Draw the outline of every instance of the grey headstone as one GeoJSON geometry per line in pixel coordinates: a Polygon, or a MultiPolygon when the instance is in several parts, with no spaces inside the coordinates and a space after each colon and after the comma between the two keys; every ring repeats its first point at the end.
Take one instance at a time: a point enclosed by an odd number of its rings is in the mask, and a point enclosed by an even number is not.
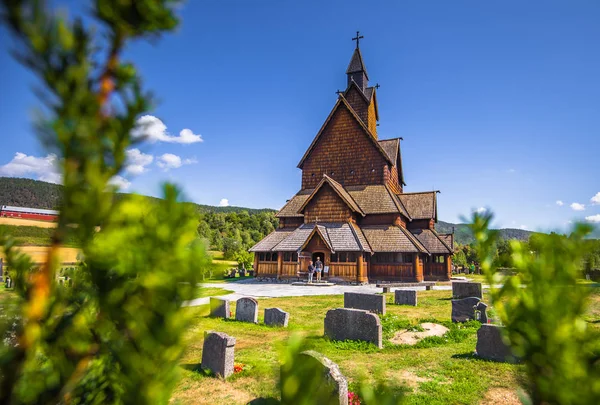
{"type": "Polygon", "coordinates": [[[417,290],[395,290],[395,304],[400,305],[406,305],[417,306],[417,290]]]}
{"type": "Polygon", "coordinates": [[[386,312],[385,296],[378,294],[359,293],[346,292],[344,295],[344,308],[350,308],[366,310],[372,312],[381,314],[385,314],[386,312]]]}
{"type": "Polygon", "coordinates": [[[289,313],[282,310],[278,308],[267,308],[264,312],[264,321],[265,325],[272,326],[288,327],[289,316],[289,313]]]}
{"type": "Polygon", "coordinates": [[[510,346],[505,343],[502,337],[502,332],[505,327],[489,324],[483,324],[477,333],[477,338],[476,351],[478,356],[485,359],[503,362],[515,362],[516,360],[511,350],[510,346]]]}
{"type": "Polygon", "coordinates": [[[452,294],[455,299],[470,297],[477,297],[481,299],[483,298],[482,291],[482,285],[481,283],[453,281],[452,284],[452,294]]]}
{"type": "Polygon", "coordinates": [[[321,354],[314,351],[304,351],[298,356],[297,361],[293,365],[293,369],[287,371],[292,375],[303,375],[314,376],[309,380],[305,382],[309,385],[298,387],[295,392],[288,392],[284,389],[288,376],[283,366],[281,370],[281,381],[282,393],[281,391],[282,404],[305,403],[308,399],[311,403],[327,405],[348,405],[348,383],[336,364],[326,357],[321,354]]]}
{"type": "Polygon", "coordinates": [[[205,332],[205,337],[203,347],[201,368],[209,370],[215,374],[225,378],[232,374],[234,369],[234,348],[236,341],[234,338],[224,333],[210,331],[212,332],[205,332]]]}
{"type": "Polygon", "coordinates": [[[476,312],[476,319],[480,321],[481,323],[486,324],[488,323],[487,311],[488,305],[482,302],[479,302],[476,306],[475,308],[476,312]]]}
{"type": "Polygon", "coordinates": [[[480,303],[480,299],[476,297],[470,297],[466,298],[454,300],[451,301],[452,307],[452,313],[451,317],[453,322],[465,322],[469,320],[476,320],[475,311],[475,307],[480,303]]]}
{"type": "Polygon", "coordinates": [[[218,298],[210,297],[210,316],[215,317],[229,319],[230,317],[230,304],[229,300],[218,298]]]}
{"type": "Polygon", "coordinates": [[[382,326],[378,315],[369,312],[365,310],[340,308],[331,310],[326,313],[324,324],[325,335],[331,339],[339,341],[352,340],[366,341],[375,344],[378,348],[382,348],[382,326]]]}
{"type": "Polygon", "coordinates": [[[258,302],[253,298],[244,297],[237,300],[236,307],[236,320],[238,321],[256,323],[258,322],[258,302]]]}

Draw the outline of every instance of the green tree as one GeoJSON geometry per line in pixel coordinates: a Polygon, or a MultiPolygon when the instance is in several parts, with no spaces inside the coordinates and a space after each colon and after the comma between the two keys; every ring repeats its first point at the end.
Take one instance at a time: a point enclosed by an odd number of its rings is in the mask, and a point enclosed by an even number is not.
{"type": "Polygon", "coordinates": [[[158,37],[162,32],[174,29],[178,22],[172,10],[177,2],[169,0],[96,0],[92,9],[93,15],[103,26],[99,32],[79,18],[56,17],[40,0],[2,0],[2,19],[17,40],[17,58],[41,79],[43,87],[40,93],[48,114],[36,122],[41,138],[48,149],[58,155],[63,183],[60,198],[60,216],[45,266],[33,268],[31,258],[17,251],[10,235],[0,235],[0,244],[15,275],[17,297],[3,308],[0,331],[3,338],[12,330],[19,344],[0,346],[0,404],[92,403],[141,404],[167,403],[177,377],[177,365],[183,349],[182,334],[189,320],[181,310],[182,303],[191,297],[199,275],[197,264],[207,260],[203,245],[197,238],[197,216],[192,207],[178,202],[179,193],[175,187],[166,184],[163,199],[154,201],[134,196],[116,197],[109,181],[123,171],[127,148],[137,140],[131,137],[137,117],[149,109],[151,102],[133,65],[121,60],[122,51],[130,40],[158,37]],[[56,283],[58,247],[70,237],[80,241],[84,259],[72,273],[73,281],[69,288],[56,283]]]}
{"type": "Polygon", "coordinates": [[[589,327],[584,317],[592,289],[577,283],[582,271],[582,260],[589,246],[584,239],[591,231],[591,226],[577,225],[568,237],[556,234],[532,236],[529,244],[516,241],[510,242],[510,256],[514,271],[510,276],[498,271],[495,258],[498,232],[489,230],[492,214],[482,216],[474,214],[472,227],[477,243],[482,268],[489,284],[493,286],[500,284],[501,288],[492,288],[490,292],[495,310],[506,328],[507,337],[515,354],[524,361],[529,381],[525,387],[533,404],[587,404],[600,403],[600,337],[598,332],[589,327]]]}

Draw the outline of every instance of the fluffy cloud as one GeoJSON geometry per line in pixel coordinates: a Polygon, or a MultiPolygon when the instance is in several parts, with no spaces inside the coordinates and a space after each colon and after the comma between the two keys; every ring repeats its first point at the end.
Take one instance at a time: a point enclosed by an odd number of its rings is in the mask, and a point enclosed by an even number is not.
{"type": "Polygon", "coordinates": [[[476,209],[475,212],[479,214],[483,214],[488,210],[484,207],[480,207],[476,209]]]}
{"type": "Polygon", "coordinates": [[[581,211],[585,210],[585,205],[583,204],[577,203],[575,202],[570,205],[570,207],[575,211],[581,211]]]}
{"type": "Polygon", "coordinates": [[[153,162],[154,158],[152,155],[143,153],[138,149],[131,149],[127,151],[127,165],[125,171],[133,175],[138,175],[143,173],[147,170],[147,166],[153,162]]]}
{"type": "Polygon", "coordinates": [[[54,183],[62,183],[62,178],[57,165],[57,158],[55,154],[50,154],[45,157],[41,157],[29,156],[21,152],[17,152],[12,160],[8,163],[0,167],[0,176],[13,177],[33,177],[39,180],[54,183]]]}
{"type": "Polygon", "coordinates": [[[203,142],[201,135],[195,134],[189,129],[184,129],[180,131],[179,136],[174,136],[168,133],[166,125],[157,117],[150,115],[145,115],[136,120],[137,127],[132,132],[132,137],[143,137],[152,143],[157,142],[161,142],[185,144],[190,144],[199,142],[203,142]]]}
{"type": "Polygon", "coordinates": [[[182,160],[179,156],[170,153],[166,153],[157,158],[157,165],[165,171],[172,169],[178,168],[184,165],[187,165],[197,163],[196,159],[186,159],[182,160]]]}
{"type": "Polygon", "coordinates": [[[590,200],[593,205],[600,205],[600,193],[599,191],[596,195],[591,198],[591,200],[590,200]]]}
{"type": "Polygon", "coordinates": [[[600,214],[596,214],[598,215],[589,216],[585,217],[585,220],[592,223],[600,223],[600,214]]]}
{"type": "Polygon", "coordinates": [[[229,202],[228,199],[222,198],[224,199],[221,199],[218,205],[222,207],[226,207],[229,206],[229,202]]]}
{"type": "Polygon", "coordinates": [[[564,204],[564,202],[560,200],[557,200],[556,203],[556,205],[561,206],[565,205],[564,204]]]}
{"type": "Polygon", "coordinates": [[[522,230],[527,230],[527,226],[525,225],[520,225],[519,229],[520,228],[522,230]]]}
{"type": "Polygon", "coordinates": [[[119,190],[124,191],[128,189],[131,185],[130,181],[121,176],[117,175],[112,178],[109,182],[110,185],[116,186],[119,190]]]}

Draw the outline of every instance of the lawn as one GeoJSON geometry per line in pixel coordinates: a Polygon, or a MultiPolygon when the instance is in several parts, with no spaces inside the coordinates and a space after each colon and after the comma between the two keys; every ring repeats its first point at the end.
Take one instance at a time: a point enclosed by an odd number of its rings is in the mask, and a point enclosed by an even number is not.
{"type": "MultiPolygon", "coordinates": [[[[186,336],[188,347],[183,358],[181,372],[183,376],[173,395],[173,402],[181,404],[244,404],[255,398],[278,398],[277,386],[280,354],[290,336],[295,333],[304,336],[306,349],[312,349],[322,353],[338,364],[343,374],[354,384],[362,377],[373,381],[377,375],[399,391],[408,391],[407,403],[412,404],[477,404],[486,396],[484,403],[495,403],[498,392],[507,393],[514,399],[519,379],[523,377],[523,366],[485,361],[472,356],[476,342],[477,323],[460,327],[449,322],[451,308],[449,291],[419,291],[419,307],[392,306],[392,294],[386,294],[388,306],[384,324],[384,338],[393,335],[393,324],[418,324],[420,320],[434,321],[452,327],[447,338],[432,338],[415,347],[395,346],[388,342],[384,342],[384,349],[380,350],[368,345],[332,342],[323,338],[323,320],[328,309],[343,307],[343,296],[326,296],[260,299],[259,324],[267,307],[278,307],[290,313],[290,322],[287,330],[226,320],[208,318],[208,306],[186,308],[193,317],[193,324],[186,336]],[[245,364],[245,371],[226,380],[208,377],[195,370],[201,360],[203,334],[207,329],[228,333],[236,338],[236,362],[245,364]]],[[[231,309],[235,314],[235,303],[231,309]]]]}

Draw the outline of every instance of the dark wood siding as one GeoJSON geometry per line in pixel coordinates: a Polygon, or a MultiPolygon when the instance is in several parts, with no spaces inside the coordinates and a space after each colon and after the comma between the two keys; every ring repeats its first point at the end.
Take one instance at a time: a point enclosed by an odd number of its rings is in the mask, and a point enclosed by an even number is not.
{"type": "Polygon", "coordinates": [[[326,183],[309,202],[303,211],[304,215],[305,223],[322,222],[346,222],[352,219],[353,215],[351,210],[347,205],[331,187],[326,183]]]}

